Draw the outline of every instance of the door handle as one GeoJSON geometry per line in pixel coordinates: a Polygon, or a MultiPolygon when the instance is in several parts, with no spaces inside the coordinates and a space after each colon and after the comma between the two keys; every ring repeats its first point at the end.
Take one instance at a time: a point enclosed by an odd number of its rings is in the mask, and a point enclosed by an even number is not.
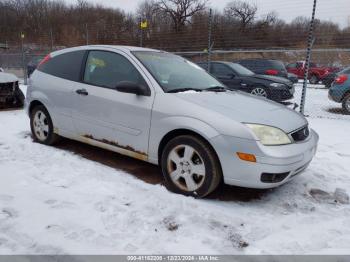
{"type": "Polygon", "coordinates": [[[88,94],[87,90],[85,89],[79,89],[75,91],[76,93],[80,95],[87,96],[88,94]]]}

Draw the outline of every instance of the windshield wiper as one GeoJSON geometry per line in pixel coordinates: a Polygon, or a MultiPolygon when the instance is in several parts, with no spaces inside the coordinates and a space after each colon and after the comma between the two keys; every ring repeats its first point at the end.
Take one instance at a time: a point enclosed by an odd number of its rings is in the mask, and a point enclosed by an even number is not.
{"type": "Polygon", "coordinates": [[[227,90],[227,88],[222,86],[214,86],[212,87],[211,87],[204,89],[204,91],[213,92],[226,92],[227,90]]]}
{"type": "Polygon", "coordinates": [[[192,91],[201,92],[202,90],[203,89],[189,88],[178,88],[180,89],[175,89],[167,91],[167,93],[175,93],[179,92],[192,91]]]}

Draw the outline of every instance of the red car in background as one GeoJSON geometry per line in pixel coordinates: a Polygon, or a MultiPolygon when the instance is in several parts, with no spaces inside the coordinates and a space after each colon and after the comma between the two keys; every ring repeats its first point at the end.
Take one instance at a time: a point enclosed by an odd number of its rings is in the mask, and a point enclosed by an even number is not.
{"type": "MultiPolygon", "coordinates": [[[[341,69],[336,67],[332,67],[318,66],[318,65],[314,63],[310,63],[309,75],[308,78],[311,84],[316,84],[320,82],[321,82],[327,86],[328,86],[328,82],[330,81],[330,76],[339,71],[341,69]]],[[[286,67],[288,72],[297,75],[299,79],[303,79],[304,78],[305,70],[305,61],[297,61],[299,62],[288,64],[286,67]]]]}

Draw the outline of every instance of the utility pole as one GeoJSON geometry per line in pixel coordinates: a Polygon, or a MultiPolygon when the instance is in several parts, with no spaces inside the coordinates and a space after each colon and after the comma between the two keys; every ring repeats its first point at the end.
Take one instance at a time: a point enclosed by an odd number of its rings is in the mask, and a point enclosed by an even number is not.
{"type": "Polygon", "coordinates": [[[142,25],[143,21],[141,16],[140,19],[140,23],[139,21],[140,31],[140,47],[144,46],[143,45],[143,30],[142,25]]]}
{"type": "Polygon", "coordinates": [[[27,83],[27,75],[25,62],[25,58],[24,41],[25,35],[22,31],[20,35],[21,40],[21,44],[22,60],[22,66],[24,81],[25,86],[27,83]]]}
{"type": "Polygon", "coordinates": [[[302,92],[300,109],[300,113],[304,115],[305,109],[305,103],[307,87],[307,83],[309,74],[310,63],[312,50],[313,45],[315,40],[313,36],[314,24],[317,1],[318,0],[314,0],[313,6],[312,15],[310,23],[308,40],[307,55],[306,54],[305,68],[304,79],[302,92]]]}
{"type": "Polygon", "coordinates": [[[147,29],[148,27],[148,20],[143,18],[144,17],[145,17],[145,15],[140,17],[139,25],[140,29],[140,47],[144,46],[143,45],[143,31],[147,29]]]}
{"type": "Polygon", "coordinates": [[[86,22],[85,27],[86,34],[85,32],[86,40],[86,45],[89,45],[89,36],[88,25],[86,22]]]}
{"type": "Polygon", "coordinates": [[[208,53],[207,68],[207,72],[210,73],[211,69],[211,58],[212,44],[211,40],[212,34],[212,9],[209,10],[208,27],[208,53]]]}
{"type": "Polygon", "coordinates": [[[53,51],[53,45],[54,47],[53,38],[53,32],[51,27],[50,29],[50,35],[51,47],[51,51],[53,51]]]}

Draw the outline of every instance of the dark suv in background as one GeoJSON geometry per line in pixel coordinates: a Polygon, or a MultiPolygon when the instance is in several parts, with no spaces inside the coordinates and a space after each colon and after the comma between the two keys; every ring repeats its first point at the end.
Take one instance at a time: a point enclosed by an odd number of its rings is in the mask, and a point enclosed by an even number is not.
{"type": "MultiPolygon", "coordinates": [[[[287,100],[293,98],[294,90],[293,83],[287,79],[275,76],[261,75],[256,74],[248,69],[239,64],[235,63],[219,61],[215,61],[211,63],[210,73],[231,90],[239,90],[259,96],[265,97],[272,100],[279,102],[287,100]]],[[[207,68],[207,62],[199,63],[197,64],[206,70],[207,68]]]]}
{"type": "Polygon", "coordinates": [[[283,62],[278,60],[258,59],[242,59],[244,60],[240,60],[236,63],[240,64],[245,67],[257,74],[262,75],[269,75],[282,77],[288,79],[294,83],[298,83],[298,77],[294,74],[288,73],[288,72],[283,62]]]}

